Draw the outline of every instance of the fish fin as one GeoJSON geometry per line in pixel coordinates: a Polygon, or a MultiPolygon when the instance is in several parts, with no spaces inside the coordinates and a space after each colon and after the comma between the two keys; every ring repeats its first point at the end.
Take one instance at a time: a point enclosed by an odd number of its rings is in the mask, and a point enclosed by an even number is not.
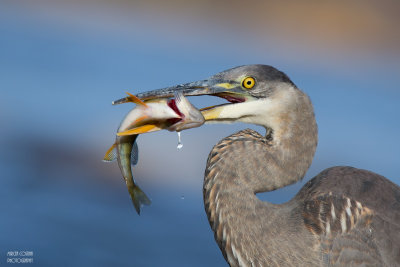
{"type": "Polygon", "coordinates": [[[141,189],[136,185],[128,189],[131,197],[131,199],[133,204],[138,214],[140,215],[140,209],[142,205],[150,205],[151,203],[151,201],[141,189]]]}
{"type": "Polygon", "coordinates": [[[107,151],[105,154],[104,158],[103,159],[104,162],[111,162],[115,160],[116,160],[117,157],[116,144],[115,142],[107,151]]]}
{"type": "Polygon", "coordinates": [[[136,135],[149,132],[154,131],[160,130],[160,128],[155,125],[151,124],[147,124],[149,125],[145,125],[128,130],[120,132],[117,133],[117,136],[121,136],[132,135],[136,134],[136,135]]]}
{"type": "Polygon", "coordinates": [[[135,125],[136,125],[140,122],[150,117],[146,115],[142,115],[144,116],[141,116],[134,121],[130,124],[130,127],[135,127],[135,125]]]}
{"type": "Polygon", "coordinates": [[[139,105],[143,105],[143,106],[147,107],[147,104],[145,103],[137,97],[127,92],[126,93],[130,96],[122,98],[114,101],[112,101],[112,105],[117,105],[125,103],[132,102],[139,105]]]}
{"type": "Polygon", "coordinates": [[[188,101],[185,97],[182,92],[175,92],[174,94],[176,106],[177,110],[179,110],[181,114],[182,120],[172,125],[167,129],[170,131],[175,131],[179,132],[183,130],[198,127],[204,124],[205,119],[202,113],[188,101]]]}
{"type": "Polygon", "coordinates": [[[131,165],[135,166],[138,162],[139,153],[138,152],[138,146],[136,141],[135,141],[132,148],[131,155],[131,165]]]}
{"type": "Polygon", "coordinates": [[[185,98],[184,97],[183,93],[179,91],[180,92],[174,92],[174,95],[175,101],[179,103],[179,102],[184,101],[185,98]]]}
{"type": "Polygon", "coordinates": [[[148,107],[148,105],[141,100],[139,98],[132,94],[128,92],[125,93],[129,95],[129,97],[127,97],[130,101],[138,105],[141,105],[145,107],[148,107]]]}
{"type": "Polygon", "coordinates": [[[141,116],[134,121],[131,125],[134,125],[147,118],[148,118],[150,117],[146,115],[142,115],[144,116],[141,116]]]}

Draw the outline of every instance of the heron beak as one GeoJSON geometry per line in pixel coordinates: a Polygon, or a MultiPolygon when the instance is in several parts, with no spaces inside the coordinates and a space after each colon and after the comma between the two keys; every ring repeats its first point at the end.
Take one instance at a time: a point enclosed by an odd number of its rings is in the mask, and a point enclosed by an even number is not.
{"type": "MultiPolygon", "coordinates": [[[[229,103],[208,107],[200,109],[206,121],[217,120],[222,110],[228,105],[239,103],[254,99],[246,90],[242,88],[241,83],[237,81],[230,81],[212,78],[198,81],[150,91],[137,94],[136,97],[145,102],[165,98],[172,98],[177,92],[181,92],[185,96],[195,96],[208,95],[215,96],[226,99],[229,103]]],[[[132,100],[132,95],[115,101],[111,104],[115,105],[133,101],[132,100]]]]}
{"type": "MultiPolygon", "coordinates": [[[[137,94],[136,96],[143,101],[147,101],[165,98],[170,98],[174,97],[174,94],[180,92],[185,96],[206,95],[212,93],[208,86],[207,79],[202,81],[198,81],[174,86],[145,92],[137,94]]],[[[113,106],[114,105],[125,103],[131,101],[130,97],[125,97],[112,102],[113,106]]]]}

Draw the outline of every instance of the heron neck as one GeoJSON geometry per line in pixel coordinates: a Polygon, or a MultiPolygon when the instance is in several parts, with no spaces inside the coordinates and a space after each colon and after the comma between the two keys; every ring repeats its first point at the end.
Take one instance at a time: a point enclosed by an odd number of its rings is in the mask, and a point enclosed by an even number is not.
{"type": "Polygon", "coordinates": [[[241,131],[224,139],[214,147],[209,156],[205,176],[203,192],[206,211],[217,241],[228,262],[230,257],[239,261],[239,256],[235,255],[235,240],[240,240],[244,235],[249,236],[249,242],[254,242],[262,236],[274,234],[269,225],[286,219],[281,207],[277,210],[277,205],[260,201],[254,194],[275,190],[296,182],[303,178],[311,163],[314,155],[317,143],[317,128],[311,104],[307,96],[303,107],[297,108],[297,112],[287,117],[281,128],[267,131],[267,136],[263,136],[256,132],[249,129],[241,131]],[[259,229],[253,232],[242,231],[250,221],[253,225],[247,225],[248,229],[259,229]],[[260,220],[260,213],[264,214],[260,220]]]}
{"type": "Polygon", "coordinates": [[[295,96],[291,98],[293,102],[288,104],[284,111],[275,113],[273,118],[265,121],[274,124],[274,128],[264,125],[267,130],[266,136],[261,135],[255,131],[248,129],[229,136],[219,142],[211,151],[208,159],[205,180],[205,190],[216,183],[229,190],[237,184],[241,190],[247,189],[253,193],[265,192],[278,189],[296,182],[303,178],[311,163],[317,146],[317,127],[311,102],[307,95],[297,89],[295,96]]]}

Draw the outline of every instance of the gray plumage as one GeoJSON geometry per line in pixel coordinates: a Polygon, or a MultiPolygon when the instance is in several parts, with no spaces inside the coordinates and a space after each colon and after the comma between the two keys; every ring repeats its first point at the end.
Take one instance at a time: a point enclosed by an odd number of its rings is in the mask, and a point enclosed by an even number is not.
{"type": "MultiPolygon", "coordinates": [[[[201,110],[206,122],[229,123],[238,121],[263,126],[266,130],[265,137],[250,129],[241,131],[223,139],[210,152],[206,167],[203,190],[205,209],[216,240],[225,258],[231,266],[400,266],[400,188],[385,178],[371,172],[350,167],[335,167],[325,170],[308,182],[292,200],[283,204],[273,204],[259,200],[255,194],[275,190],[297,182],[303,178],[311,163],[317,146],[317,126],[312,105],[308,96],[295,86],[286,74],[270,66],[262,65],[249,65],[234,68],[217,74],[207,79],[151,91],[136,95],[142,99],[152,99],[172,97],[178,92],[186,96],[211,95],[224,98],[230,103],[205,108],[201,110]]],[[[127,99],[119,99],[116,103],[124,103],[127,99]]]]}
{"type": "Polygon", "coordinates": [[[258,98],[276,99],[279,108],[276,115],[278,128],[274,128],[270,125],[263,125],[267,130],[267,135],[263,136],[252,130],[243,130],[220,141],[212,150],[208,158],[203,189],[205,209],[218,244],[225,258],[231,266],[400,266],[400,188],[385,178],[372,172],[348,167],[335,167],[325,170],[307,183],[293,199],[286,203],[279,205],[261,201],[256,197],[254,193],[271,191],[293,183],[303,178],[312,161],[317,143],[317,128],[311,103],[308,97],[293,84],[286,75],[269,66],[256,65],[236,68],[217,75],[219,79],[233,80],[238,75],[249,75],[255,78],[259,86],[249,93],[258,98]],[[295,93],[281,101],[280,96],[286,89],[295,93]]]}

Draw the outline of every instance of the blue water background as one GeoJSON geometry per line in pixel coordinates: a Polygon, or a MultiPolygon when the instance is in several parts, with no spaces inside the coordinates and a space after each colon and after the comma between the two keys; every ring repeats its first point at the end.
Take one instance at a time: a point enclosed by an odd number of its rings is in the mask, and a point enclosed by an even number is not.
{"type": "MultiPolygon", "coordinates": [[[[377,53],[360,57],[343,56],[336,58],[334,53],[321,57],[311,49],[306,53],[298,54],[286,47],[259,47],[232,35],[226,40],[216,40],[218,29],[208,36],[171,36],[138,21],[128,21],[124,27],[91,25],[91,18],[57,19],[57,12],[52,16],[45,16],[37,10],[28,10],[10,2],[0,9],[0,212],[0,265],[5,264],[7,251],[25,250],[34,252],[34,265],[41,266],[227,266],[215,242],[204,211],[202,199],[202,180],[207,156],[213,145],[223,137],[248,126],[262,132],[261,128],[242,124],[205,126],[182,133],[183,149],[177,152],[177,134],[162,132],[140,136],[139,141],[140,161],[133,173],[139,185],[152,199],[152,205],[144,208],[140,217],[135,213],[117,165],[100,162],[104,153],[112,143],[118,123],[130,109],[131,105],[112,106],[111,101],[124,96],[125,90],[134,93],[205,78],[219,71],[238,65],[257,63],[271,64],[286,72],[297,85],[309,94],[314,104],[319,128],[319,144],[314,162],[303,181],[282,190],[260,195],[261,199],[279,203],[289,200],[305,182],[325,168],[336,165],[349,165],[374,171],[399,184],[400,147],[399,143],[400,125],[400,96],[398,54],[377,53]]],[[[190,99],[198,107],[222,102],[209,96],[190,99]]]]}

